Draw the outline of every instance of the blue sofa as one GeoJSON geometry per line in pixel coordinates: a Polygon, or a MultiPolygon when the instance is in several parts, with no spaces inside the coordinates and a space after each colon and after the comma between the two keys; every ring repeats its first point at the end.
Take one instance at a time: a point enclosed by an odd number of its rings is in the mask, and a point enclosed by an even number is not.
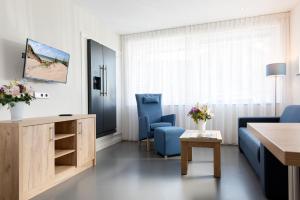
{"type": "Polygon", "coordinates": [[[249,162],[254,171],[260,179],[261,184],[265,193],[266,197],[272,199],[288,199],[288,170],[287,166],[285,166],[264,147],[257,138],[255,138],[251,132],[246,128],[248,123],[300,123],[300,105],[291,105],[286,108],[281,116],[282,117],[249,117],[239,118],[238,123],[238,132],[239,148],[249,162]]]}
{"type": "Polygon", "coordinates": [[[138,112],[139,128],[139,140],[142,140],[147,139],[147,150],[149,150],[149,139],[154,137],[154,129],[160,127],[176,126],[175,125],[176,115],[174,114],[162,116],[162,107],[161,103],[162,95],[160,94],[136,94],[137,108],[138,112]]]}

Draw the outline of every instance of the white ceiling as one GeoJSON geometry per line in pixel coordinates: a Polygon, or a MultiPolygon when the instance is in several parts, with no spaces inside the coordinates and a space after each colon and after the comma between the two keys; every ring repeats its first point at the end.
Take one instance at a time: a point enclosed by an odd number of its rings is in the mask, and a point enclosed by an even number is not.
{"type": "Polygon", "coordinates": [[[99,18],[99,21],[103,23],[114,31],[120,34],[124,34],[140,32],[189,25],[223,20],[237,18],[253,16],[287,11],[291,10],[300,0],[77,0],[82,6],[86,7],[99,18]]]}

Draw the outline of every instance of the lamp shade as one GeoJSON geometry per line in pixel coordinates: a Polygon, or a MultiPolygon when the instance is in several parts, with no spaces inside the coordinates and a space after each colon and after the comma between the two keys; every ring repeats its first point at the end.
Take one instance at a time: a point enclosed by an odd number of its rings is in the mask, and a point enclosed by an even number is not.
{"type": "Polygon", "coordinates": [[[266,76],[278,76],[282,75],[280,76],[286,75],[286,64],[284,63],[273,63],[266,66],[266,76]]]}

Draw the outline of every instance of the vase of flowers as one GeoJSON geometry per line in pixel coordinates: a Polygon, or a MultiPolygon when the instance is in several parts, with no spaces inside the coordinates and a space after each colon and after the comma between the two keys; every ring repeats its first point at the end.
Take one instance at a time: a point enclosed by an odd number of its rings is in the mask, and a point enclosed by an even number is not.
{"type": "Polygon", "coordinates": [[[205,131],[206,129],[206,124],[207,120],[209,120],[213,117],[213,113],[210,110],[207,105],[201,105],[197,104],[196,106],[192,107],[193,108],[189,111],[188,116],[190,116],[197,125],[198,129],[201,131],[205,131]]]}
{"type": "Polygon", "coordinates": [[[12,81],[7,85],[0,86],[0,103],[3,107],[7,105],[11,113],[11,120],[14,121],[22,120],[23,116],[24,108],[26,104],[30,105],[30,102],[35,99],[34,98],[33,91],[31,87],[26,85],[22,82],[16,81],[12,81]]]}

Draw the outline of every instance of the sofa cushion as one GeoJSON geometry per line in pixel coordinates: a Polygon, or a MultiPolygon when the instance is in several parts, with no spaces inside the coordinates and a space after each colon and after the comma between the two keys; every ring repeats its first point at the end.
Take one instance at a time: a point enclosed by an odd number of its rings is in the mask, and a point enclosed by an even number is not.
{"type": "Polygon", "coordinates": [[[172,126],[172,124],[168,122],[161,122],[157,123],[154,123],[150,124],[150,128],[153,129],[160,127],[165,127],[172,126]]]}
{"type": "Polygon", "coordinates": [[[257,175],[261,174],[260,173],[260,169],[259,165],[260,159],[260,144],[259,140],[252,135],[247,128],[239,128],[239,145],[241,149],[244,153],[245,157],[247,158],[251,165],[254,169],[257,175]]]}
{"type": "Polygon", "coordinates": [[[287,106],[284,111],[280,118],[280,122],[283,123],[300,123],[300,105],[289,105],[291,106],[287,106]]]}

